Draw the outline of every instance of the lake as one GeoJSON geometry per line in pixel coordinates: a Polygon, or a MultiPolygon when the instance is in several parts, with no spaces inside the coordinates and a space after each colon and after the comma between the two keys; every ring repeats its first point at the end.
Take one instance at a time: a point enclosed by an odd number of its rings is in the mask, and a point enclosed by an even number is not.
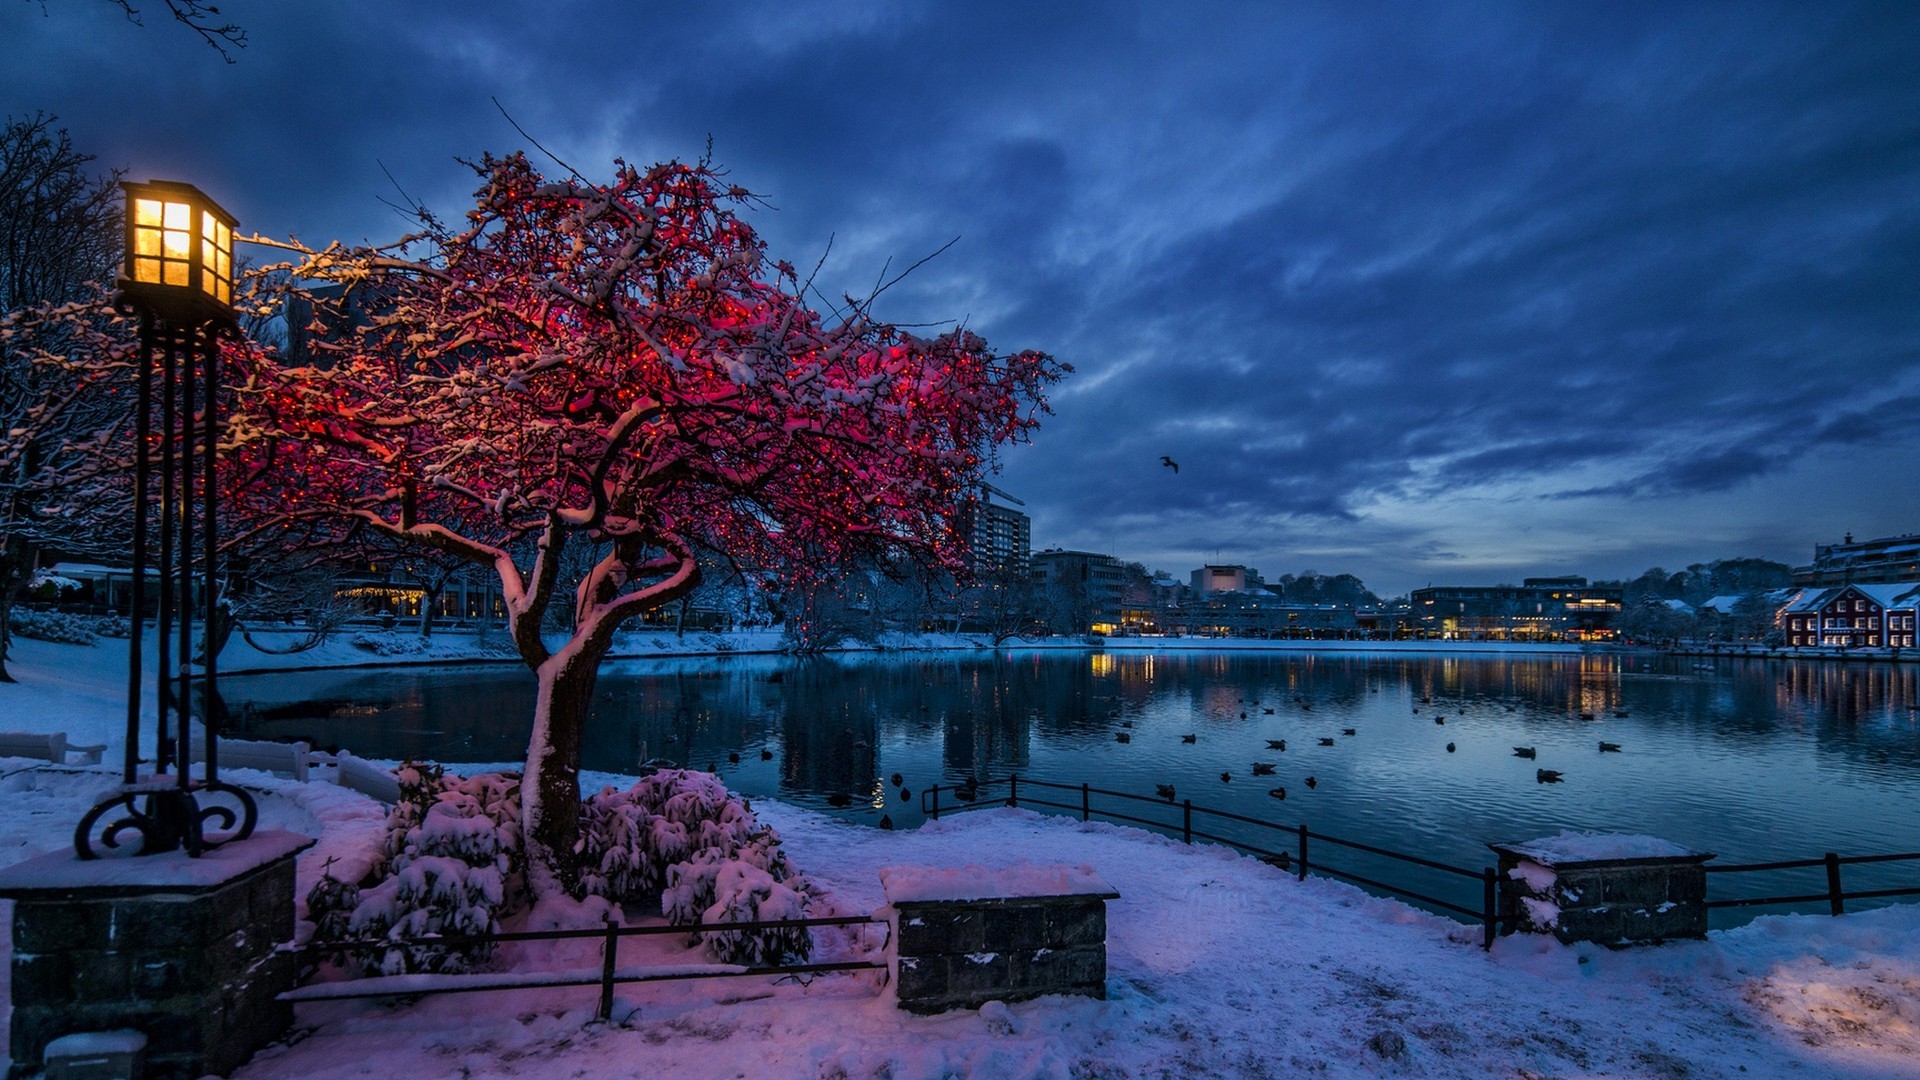
{"type": "MultiPolygon", "coordinates": [[[[1163,783],[1197,804],[1476,869],[1491,862],[1485,844],[1580,830],[1650,834],[1718,855],[1720,864],[1916,850],[1920,829],[1920,666],[1786,660],[1696,661],[1631,655],[1527,656],[1335,653],[1090,654],[1039,651],[863,654],[807,660],[754,656],[615,661],[604,666],[583,751],[583,769],[620,773],[652,758],[718,772],[734,789],[905,828],[920,823],[923,788],[1015,774],[1149,796],[1163,783]],[[1538,783],[1538,769],[1558,771],[1560,783],[1538,783]],[[1271,775],[1252,775],[1254,762],[1274,765],[1271,775]]],[[[294,673],[230,678],[222,687],[254,737],[305,739],[370,757],[507,764],[523,760],[534,685],[524,668],[485,667],[294,673]]],[[[1716,877],[1716,896],[1820,891],[1819,870],[1796,878],[1716,877]]],[[[1920,862],[1848,868],[1848,889],[1915,884],[1920,862]]],[[[1284,850],[1287,838],[1236,823],[1225,835],[1284,850]]],[[[1179,808],[1108,802],[1117,809],[1179,824],[1179,808]]]]}

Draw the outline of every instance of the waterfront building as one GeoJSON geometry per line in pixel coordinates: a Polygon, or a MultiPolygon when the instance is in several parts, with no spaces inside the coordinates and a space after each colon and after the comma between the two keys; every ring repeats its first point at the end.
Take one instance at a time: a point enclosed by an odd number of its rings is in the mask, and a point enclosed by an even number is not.
{"type": "Polygon", "coordinates": [[[1855,584],[1886,584],[1920,581],[1920,533],[1856,542],[1851,534],[1846,534],[1841,544],[1815,545],[1813,563],[1793,569],[1793,585],[1803,588],[1855,584]]]}
{"type": "Polygon", "coordinates": [[[978,575],[997,569],[1009,570],[1021,578],[1028,575],[1031,562],[1031,517],[1015,507],[1025,504],[1000,489],[984,484],[961,507],[957,527],[969,548],[969,566],[978,575]],[[991,498],[996,494],[1004,501],[997,503],[991,498]]]}
{"type": "Polygon", "coordinates": [[[1916,616],[1920,616],[1920,579],[1893,583],[1850,584],[1835,587],[1804,589],[1782,608],[1778,617],[1786,644],[1795,647],[1878,648],[1910,648],[1915,646],[1916,616]]]}
{"type": "Polygon", "coordinates": [[[1588,641],[1613,639],[1612,620],[1622,609],[1623,589],[1590,585],[1583,576],[1526,578],[1521,585],[1461,586],[1429,587],[1411,592],[1411,616],[1427,637],[1447,639],[1588,641]]]}
{"type": "Polygon", "coordinates": [[[1030,581],[1050,616],[1048,620],[1055,632],[1109,634],[1119,629],[1125,589],[1126,576],[1123,564],[1112,555],[1054,548],[1031,554],[1030,581]]]}

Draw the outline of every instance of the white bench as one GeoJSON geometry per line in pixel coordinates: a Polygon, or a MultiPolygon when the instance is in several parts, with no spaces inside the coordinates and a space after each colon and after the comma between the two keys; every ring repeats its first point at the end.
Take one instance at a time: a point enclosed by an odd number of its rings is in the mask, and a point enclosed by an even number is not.
{"type": "MultiPolygon", "coordinates": [[[[322,752],[313,751],[308,743],[302,741],[287,743],[221,738],[218,742],[218,764],[226,768],[246,768],[287,775],[300,782],[307,782],[311,766],[332,763],[332,756],[322,752]]],[[[196,722],[183,750],[184,759],[190,764],[204,759],[205,729],[196,722]]]]}
{"type": "Polygon", "coordinates": [[[0,757],[33,758],[66,765],[68,753],[80,754],[84,764],[99,764],[107,745],[69,745],[65,732],[46,734],[42,733],[0,732],[0,757]]]}
{"type": "Polygon", "coordinates": [[[335,783],[388,804],[397,803],[400,793],[397,779],[392,771],[342,750],[335,757],[335,783]]]}

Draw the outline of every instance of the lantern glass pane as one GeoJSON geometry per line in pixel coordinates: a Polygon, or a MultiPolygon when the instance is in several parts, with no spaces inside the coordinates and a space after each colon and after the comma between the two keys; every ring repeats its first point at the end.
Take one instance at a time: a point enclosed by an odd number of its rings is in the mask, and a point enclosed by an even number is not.
{"type": "Polygon", "coordinates": [[[186,230],[190,229],[191,216],[189,204],[168,202],[164,205],[164,224],[167,229],[186,230]]]}
{"type": "Polygon", "coordinates": [[[185,262],[164,261],[163,265],[164,277],[163,284],[170,286],[183,287],[188,286],[188,268],[185,262]]]}
{"type": "Polygon", "coordinates": [[[231,304],[231,287],[229,283],[223,280],[218,283],[218,287],[215,295],[222,304],[231,304]]]}
{"type": "Polygon", "coordinates": [[[217,244],[225,251],[230,251],[232,242],[231,230],[225,222],[218,222],[217,244]]]}
{"type": "Polygon", "coordinates": [[[217,270],[217,260],[216,249],[211,239],[203,239],[201,246],[202,250],[201,257],[203,267],[212,270],[217,270]]]}
{"type": "Polygon", "coordinates": [[[159,282],[161,277],[161,263],[157,258],[135,258],[133,262],[133,277],[136,282],[152,284],[159,282]]]}
{"type": "Polygon", "coordinates": [[[134,199],[134,216],[135,224],[141,226],[158,227],[161,223],[161,201],[153,199],[134,199]]]}
{"type": "Polygon", "coordinates": [[[215,240],[217,236],[217,221],[212,214],[203,212],[201,233],[204,239],[211,241],[215,240]]]}
{"type": "Polygon", "coordinates": [[[174,230],[167,230],[163,233],[164,239],[164,254],[166,258],[183,260],[187,259],[190,250],[189,243],[189,234],[184,231],[174,230]]]}
{"type": "Polygon", "coordinates": [[[141,256],[159,256],[161,249],[161,238],[159,230],[148,228],[136,228],[134,235],[134,254],[141,256]]]}

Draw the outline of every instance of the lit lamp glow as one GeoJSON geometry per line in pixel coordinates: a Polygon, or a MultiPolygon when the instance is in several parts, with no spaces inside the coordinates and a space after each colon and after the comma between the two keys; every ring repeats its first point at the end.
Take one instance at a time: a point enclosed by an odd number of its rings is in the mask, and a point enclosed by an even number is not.
{"type": "Polygon", "coordinates": [[[234,269],[232,256],[234,218],[191,184],[151,180],[145,183],[122,182],[126,195],[127,260],[122,287],[169,318],[187,320],[197,317],[231,317],[234,269]]]}

